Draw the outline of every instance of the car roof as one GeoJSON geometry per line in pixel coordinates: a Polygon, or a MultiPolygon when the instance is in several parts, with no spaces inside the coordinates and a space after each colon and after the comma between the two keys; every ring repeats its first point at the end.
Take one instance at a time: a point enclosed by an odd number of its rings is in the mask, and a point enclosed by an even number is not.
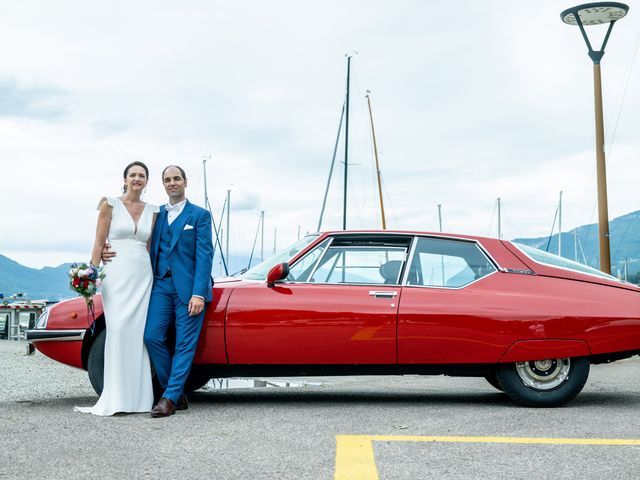
{"type": "Polygon", "coordinates": [[[372,234],[395,235],[427,236],[442,237],[473,240],[479,241],[486,240],[498,240],[497,238],[474,235],[443,232],[418,231],[416,230],[389,230],[367,229],[361,230],[334,230],[317,232],[314,234],[325,235],[339,235],[362,234],[372,234]]]}

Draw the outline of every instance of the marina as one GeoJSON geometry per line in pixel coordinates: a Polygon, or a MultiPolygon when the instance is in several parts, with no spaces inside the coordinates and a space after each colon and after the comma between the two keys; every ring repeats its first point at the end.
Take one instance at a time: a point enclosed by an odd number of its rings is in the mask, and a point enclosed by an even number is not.
{"type": "Polygon", "coordinates": [[[636,479],[639,471],[640,347],[640,197],[637,192],[640,112],[640,0],[580,4],[543,0],[524,6],[515,2],[309,2],[176,3],[141,0],[126,6],[36,2],[7,3],[0,43],[8,46],[0,70],[0,155],[7,169],[0,223],[0,421],[0,478],[167,478],[380,480],[385,479],[636,479]],[[85,264],[99,265],[105,237],[121,251],[100,292],[102,274],[85,264]],[[113,211],[96,205],[102,197],[121,198],[121,239],[113,211]]]}
{"type": "Polygon", "coordinates": [[[32,300],[21,295],[19,296],[12,296],[8,298],[0,297],[0,339],[17,340],[24,340],[26,330],[34,328],[37,319],[43,312],[49,303],[45,300],[32,300]]]}

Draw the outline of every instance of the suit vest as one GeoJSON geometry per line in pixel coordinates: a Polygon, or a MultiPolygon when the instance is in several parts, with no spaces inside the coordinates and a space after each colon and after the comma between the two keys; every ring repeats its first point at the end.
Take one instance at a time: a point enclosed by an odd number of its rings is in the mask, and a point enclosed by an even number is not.
{"type": "Polygon", "coordinates": [[[158,244],[159,245],[156,263],[156,276],[163,278],[170,270],[170,261],[169,256],[171,245],[173,229],[172,227],[175,223],[175,219],[171,226],[168,223],[168,215],[164,215],[164,219],[158,244]]]}

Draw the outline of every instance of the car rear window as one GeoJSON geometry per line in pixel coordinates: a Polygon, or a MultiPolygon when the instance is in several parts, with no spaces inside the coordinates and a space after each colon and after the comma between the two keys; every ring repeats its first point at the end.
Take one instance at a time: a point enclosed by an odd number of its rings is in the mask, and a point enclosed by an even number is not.
{"type": "Polygon", "coordinates": [[[541,264],[553,266],[588,274],[614,281],[620,281],[618,278],[591,267],[545,251],[529,246],[515,242],[510,242],[527,256],[536,262],[541,264]]]}

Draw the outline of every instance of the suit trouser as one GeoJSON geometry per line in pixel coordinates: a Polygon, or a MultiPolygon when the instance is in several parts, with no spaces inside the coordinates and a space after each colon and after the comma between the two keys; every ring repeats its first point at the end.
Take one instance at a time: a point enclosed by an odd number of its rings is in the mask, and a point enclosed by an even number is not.
{"type": "Polygon", "coordinates": [[[188,316],[188,305],[181,301],[176,291],[172,278],[160,279],[156,277],[152,290],[144,338],[150,357],[156,373],[157,379],[164,391],[162,396],[177,403],[183,392],[185,383],[189,374],[195,354],[204,317],[204,309],[200,314],[193,316],[188,316]],[[173,322],[175,326],[175,349],[172,357],[167,337],[168,331],[173,322]]]}

